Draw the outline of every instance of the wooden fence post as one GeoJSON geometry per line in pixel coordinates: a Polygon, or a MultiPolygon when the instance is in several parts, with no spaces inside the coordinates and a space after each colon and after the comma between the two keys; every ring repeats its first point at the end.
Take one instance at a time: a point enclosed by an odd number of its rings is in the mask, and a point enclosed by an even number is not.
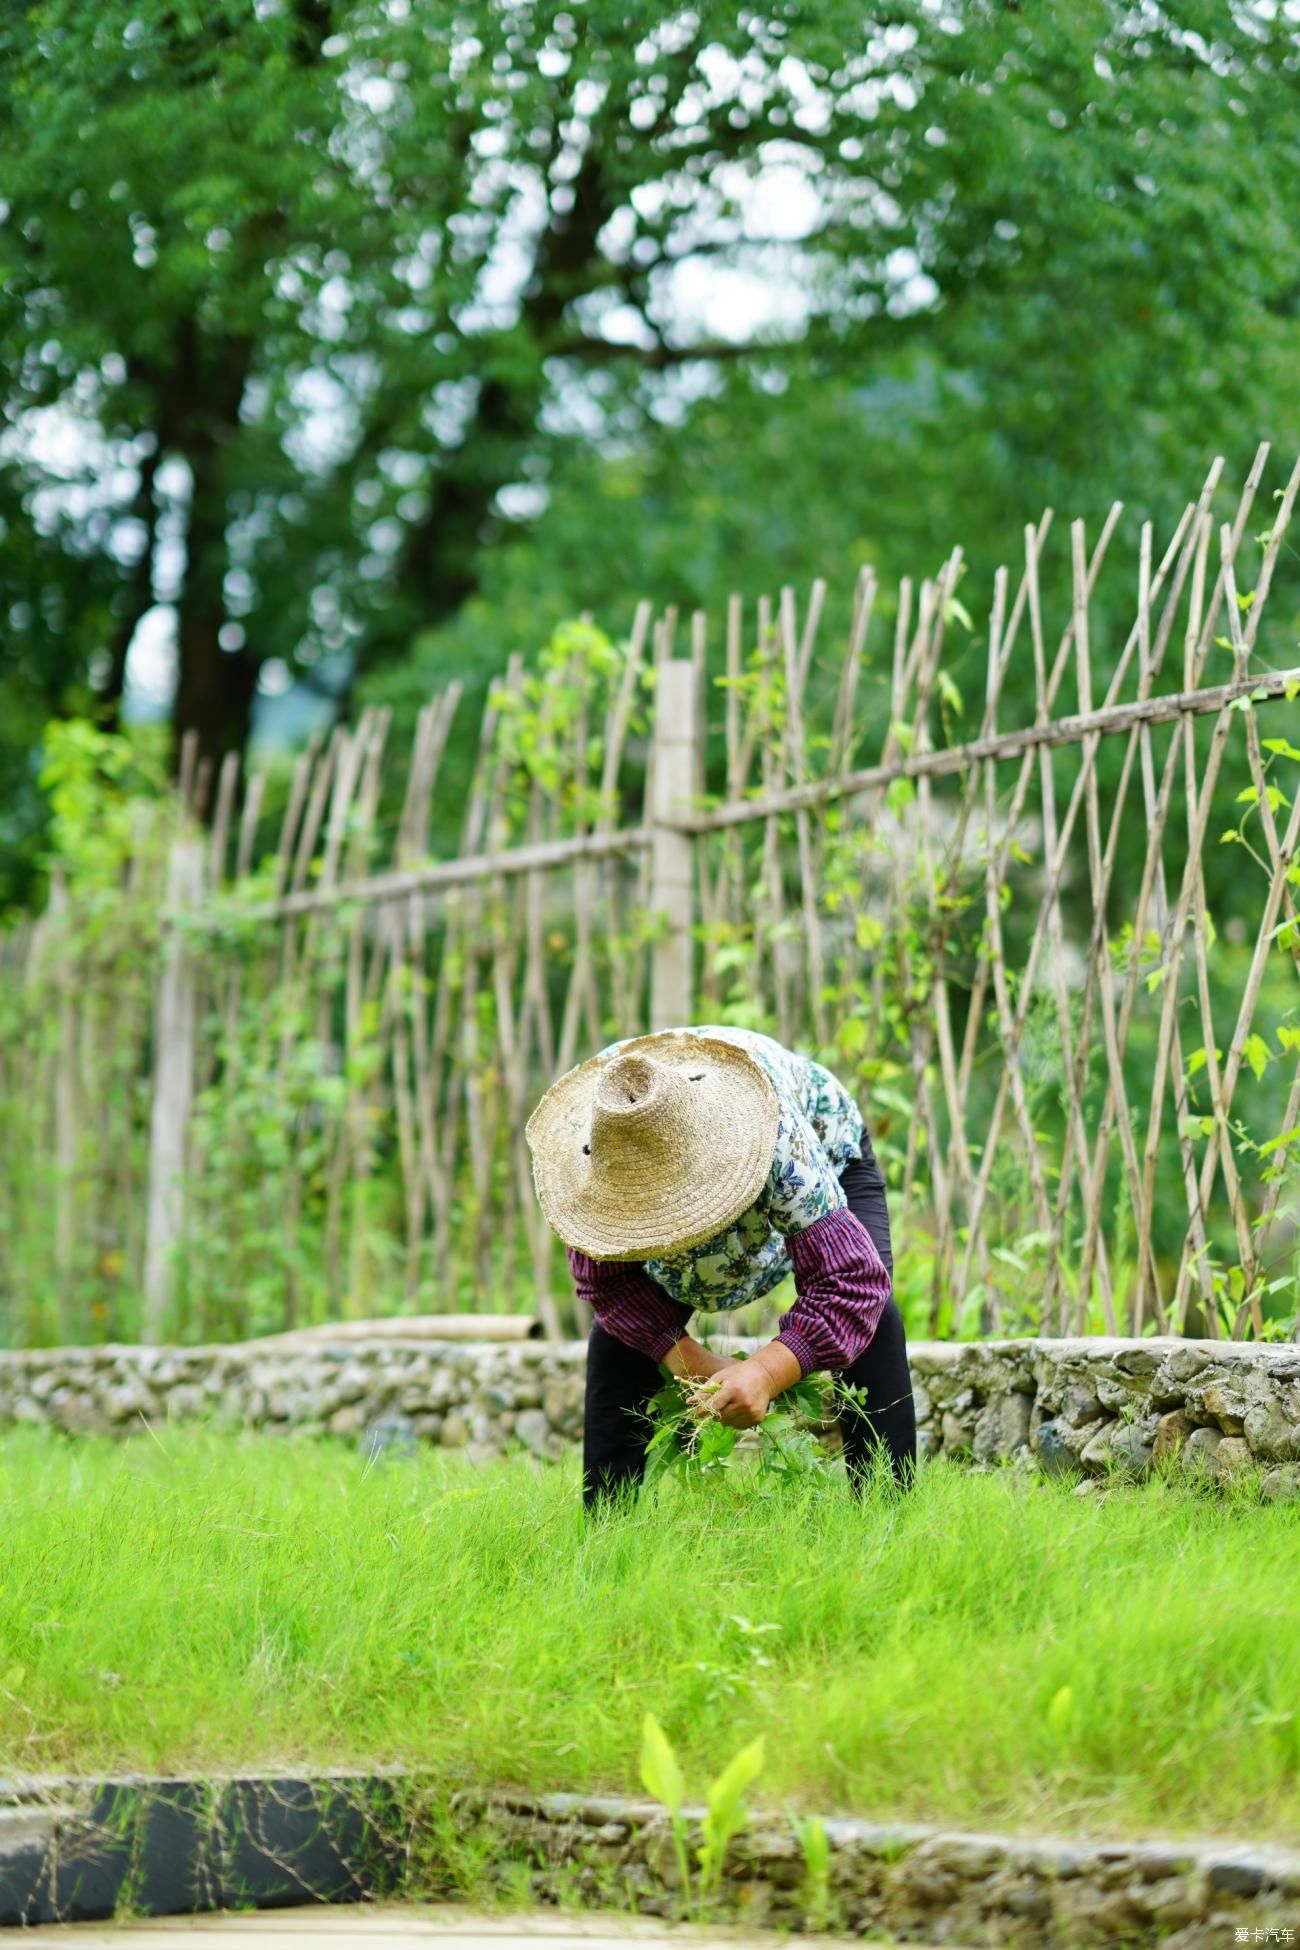
{"type": "Polygon", "coordinates": [[[688,1024],[693,1020],[694,837],[662,823],[689,812],[695,791],[699,737],[697,711],[697,672],[691,660],[662,661],[657,670],[653,763],[651,912],[666,916],[668,927],[652,947],[651,980],[651,1031],[688,1024]]]}
{"type": "MultiPolygon", "coordinates": [[[[162,1338],[172,1293],[172,1254],[183,1227],[185,1142],[192,1100],[195,1064],[196,988],[194,960],[180,929],[170,917],[162,938],[162,964],[155,1000],[148,1199],[142,1338],[153,1343],[162,1338]]],[[[166,903],[169,916],[198,904],[203,884],[203,843],[195,836],[181,836],[173,842],[168,859],[166,903]]]]}
{"type": "Polygon", "coordinates": [[[54,1261],[61,1323],[75,1319],[74,1275],[78,1224],[77,1168],[78,1162],[77,1011],[74,970],[71,966],[65,930],[69,917],[69,900],[64,870],[57,866],[52,876],[47,912],[54,929],[56,968],[58,1037],[54,1089],[56,1170],[54,1261]]]}

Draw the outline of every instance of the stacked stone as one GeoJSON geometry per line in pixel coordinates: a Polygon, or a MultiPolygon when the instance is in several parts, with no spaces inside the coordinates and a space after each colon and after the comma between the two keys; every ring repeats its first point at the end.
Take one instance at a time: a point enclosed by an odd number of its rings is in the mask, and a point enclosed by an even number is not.
{"type": "Polygon", "coordinates": [[[307,1350],[259,1350],[254,1344],[188,1349],[127,1346],[0,1353],[0,1424],[46,1424],[74,1433],[127,1434],[147,1423],[196,1422],[302,1436],[358,1437],[378,1422],[400,1420],[417,1440],[463,1451],[477,1462],[501,1456],[513,1441],[546,1460],[556,1460],[581,1437],[585,1350],[584,1344],[387,1342],[366,1346],[317,1346],[307,1350]]]}
{"type": "MultiPolygon", "coordinates": [[[[158,1348],[118,1346],[0,1353],[0,1424],[45,1424],[73,1433],[123,1433],[171,1421],[363,1440],[379,1424],[485,1462],[518,1446],[542,1460],[555,1461],[581,1440],[585,1344],[393,1341],[361,1346],[158,1348]]],[[[1300,1345],[1097,1338],[913,1344],[911,1352],[920,1452],[992,1467],[1006,1462],[1095,1480],[1114,1473],[1140,1480],[1166,1455],[1223,1481],[1250,1463],[1260,1465],[1265,1496],[1300,1494],[1300,1345]]]]}
{"type": "Polygon", "coordinates": [[[1300,1492],[1300,1350],[1298,1346],[1159,1339],[1091,1339],[919,1344],[912,1352],[920,1448],[926,1454],[966,1455],[978,1463],[1017,1458],[1053,1473],[1075,1471],[1088,1478],[1115,1473],[1140,1480],[1163,1458],[1172,1457],[1222,1480],[1252,1462],[1261,1466],[1263,1494],[1282,1498],[1300,1492]]]}
{"type": "MultiPolygon", "coordinates": [[[[756,1814],[729,1848],[719,1912],[755,1927],[800,1929],[818,1904],[836,1927],[857,1936],[884,1931],[903,1940],[1009,1946],[1038,1950],[1110,1950],[1118,1944],[1177,1950],[1218,1950],[1234,1941],[1286,1941],[1300,1938],[1300,1854],[1285,1848],[1174,1840],[1080,1840],[962,1831],[920,1822],[875,1822],[843,1816],[824,1819],[830,1861],[821,1891],[811,1888],[802,1849],[788,1819],[756,1814]]],[[[525,1862],[533,1896],[544,1901],[577,1890],[587,1901],[634,1898],[639,1911],[671,1915],[681,1899],[676,1854],[664,1811],[652,1803],[614,1798],[498,1793],[464,1797],[464,1815],[486,1826],[504,1879],[525,1862]]],[[[689,1811],[694,1831],[701,1811],[689,1811]]]]}

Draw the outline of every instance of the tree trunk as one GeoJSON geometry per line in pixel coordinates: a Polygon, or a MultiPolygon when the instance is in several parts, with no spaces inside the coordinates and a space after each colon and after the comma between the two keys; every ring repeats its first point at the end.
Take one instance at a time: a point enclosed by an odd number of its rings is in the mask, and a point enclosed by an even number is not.
{"type": "Polygon", "coordinates": [[[129,649],[139,624],[154,602],[153,583],[157,512],[154,486],[161,454],[156,443],[153,451],[144,458],[133,511],[145,529],[145,543],[131,576],[126,594],[124,611],[112,638],[110,672],[103,691],[105,724],[111,731],[119,728],[121,707],[125,686],[129,649]]]}
{"type": "Polygon", "coordinates": [[[244,750],[250,731],[260,661],[249,645],[223,650],[218,637],[227,620],[224,586],[229,566],[226,453],[238,437],[240,408],[252,354],[251,341],[225,340],[204,347],[194,324],[188,321],[180,336],[174,386],[163,407],[164,447],[186,459],[192,480],[186,542],[186,569],[177,611],[178,677],[172,712],[173,760],[178,760],[183,735],[192,730],[197,736],[199,761],[211,760],[213,774],[226,752],[244,750]]]}

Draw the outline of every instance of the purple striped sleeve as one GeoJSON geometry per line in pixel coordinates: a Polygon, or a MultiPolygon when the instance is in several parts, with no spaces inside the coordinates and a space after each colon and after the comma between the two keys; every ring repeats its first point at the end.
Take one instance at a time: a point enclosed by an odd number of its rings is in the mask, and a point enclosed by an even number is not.
{"type": "Polygon", "coordinates": [[[797,1298],[792,1308],[781,1317],[777,1339],[790,1348],[805,1375],[814,1370],[840,1370],[850,1365],[872,1340],[893,1287],[890,1276],[866,1227],[846,1207],[826,1214],[811,1225],[788,1236],[787,1245],[793,1268],[797,1298]]]}
{"type": "Polygon", "coordinates": [[[648,1355],[654,1362],[662,1362],[673,1345],[684,1334],[691,1310],[671,1300],[644,1270],[640,1262],[596,1261],[568,1246],[566,1252],[578,1295],[587,1302],[600,1325],[614,1338],[648,1355]]]}

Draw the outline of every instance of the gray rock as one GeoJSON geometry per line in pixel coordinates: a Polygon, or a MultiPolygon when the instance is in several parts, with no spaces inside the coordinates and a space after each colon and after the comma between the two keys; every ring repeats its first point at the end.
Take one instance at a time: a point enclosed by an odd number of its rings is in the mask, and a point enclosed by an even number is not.
{"type": "Polygon", "coordinates": [[[1125,1408],[1136,1399],[1145,1400],[1146,1391],[1141,1379],[1112,1373],[1101,1373],[1096,1377],[1095,1388],[1097,1397],[1103,1408],[1113,1413],[1125,1408]]]}
{"type": "Polygon", "coordinates": [[[158,1421],[158,1402],[152,1388],[147,1388],[137,1375],[126,1373],[105,1386],[99,1395],[99,1404],[110,1422],[131,1422],[134,1416],[144,1416],[149,1423],[158,1421]]]}
{"type": "Polygon", "coordinates": [[[558,1433],[576,1438],[581,1435],[585,1382],[583,1375],[569,1375],[555,1378],[544,1390],[542,1406],[547,1420],[558,1433]]]}
{"type": "Polygon", "coordinates": [[[1280,1400],[1273,1399],[1251,1404],[1244,1417],[1244,1433],[1252,1453],[1270,1460],[1283,1461],[1300,1456],[1300,1428],[1287,1416],[1280,1400]]]}
{"type": "Polygon", "coordinates": [[[515,1436],[535,1455],[544,1456],[548,1453],[547,1446],[552,1432],[545,1413],[540,1409],[523,1410],[517,1415],[514,1431],[515,1436]]]}
{"type": "Polygon", "coordinates": [[[1267,1501],[1285,1501],[1300,1495],[1300,1465],[1282,1465],[1266,1471],[1261,1480],[1261,1495],[1267,1501]]]}
{"type": "Polygon", "coordinates": [[[1212,1468],[1215,1452],[1223,1439],[1221,1432],[1211,1427],[1198,1427],[1193,1430],[1187,1441],[1186,1450],[1188,1462],[1198,1467],[1212,1468]]]}
{"type": "Polygon", "coordinates": [[[1025,1394],[1003,1394],[981,1409],[975,1424],[975,1455],[981,1459],[992,1457],[1008,1457],[1024,1447],[1029,1437],[1029,1396],[1025,1394]]]}
{"type": "Polygon", "coordinates": [[[389,1413],[375,1418],[366,1428],[362,1437],[362,1452],[372,1460],[397,1460],[413,1457],[418,1451],[418,1439],[414,1424],[407,1415],[389,1413]]]}
{"type": "Polygon", "coordinates": [[[1153,1459],[1158,1462],[1178,1456],[1190,1438],[1192,1426],[1182,1409],[1175,1409],[1159,1417],[1153,1443],[1153,1459]]]}
{"type": "Polygon", "coordinates": [[[1041,1467],[1048,1475],[1063,1475],[1077,1472],[1076,1457],[1064,1439],[1060,1425],[1055,1419],[1040,1422],[1035,1440],[1034,1451],[1041,1467]]]}
{"type": "Polygon", "coordinates": [[[1143,1346],[1135,1346],[1124,1350],[1114,1356],[1113,1365],[1117,1372],[1132,1376],[1148,1376],[1154,1373],[1159,1364],[1159,1357],[1153,1349],[1143,1346]]]}
{"type": "Polygon", "coordinates": [[[1231,1475],[1251,1465],[1252,1459],[1248,1445],[1243,1436],[1225,1436],[1218,1445],[1214,1453],[1214,1470],[1221,1476],[1231,1475]]]}
{"type": "Polygon", "coordinates": [[[1270,1879],[1268,1862],[1244,1850],[1231,1856],[1225,1856],[1210,1862],[1207,1868],[1207,1879],[1211,1887],[1234,1894],[1249,1896],[1257,1893],[1264,1888],[1270,1879]]]}
{"type": "Polygon", "coordinates": [[[361,1432],[365,1426],[367,1415],[365,1404],[361,1402],[350,1402],[338,1408],[328,1417],[326,1425],[330,1433],[345,1436],[352,1436],[361,1432]]]}
{"type": "Polygon", "coordinates": [[[469,1426],[464,1416],[458,1412],[454,1411],[444,1418],[439,1441],[444,1448],[463,1448],[468,1441],[470,1434],[469,1426]]]}
{"type": "MultiPolygon", "coordinates": [[[[1072,1382],[1064,1391],[1060,1409],[1061,1419],[1072,1427],[1079,1428],[1102,1419],[1104,1411],[1095,1388],[1072,1382]]],[[[1125,1392],[1120,1399],[1128,1399],[1125,1392]]]]}
{"type": "Polygon", "coordinates": [[[1087,1444],[1081,1452],[1081,1461],[1088,1467],[1098,1471],[1112,1470],[1127,1477],[1141,1479],[1149,1473],[1153,1454],[1152,1445],[1144,1439],[1140,1428],[1116,1421],[1106,1425],[1087,1444]]]}
{"type": "Polygon", "coordinates": [[[952,1410],[945,1410],[942,1420],[942,1435],[944,1450],[949,1453],[958,1453],[970,1450],[973,1439],[973,1429],[970,1422],[959,1418],[952,1410]]]}
{"type": "Polygon", "coordinates": [[[182,1381],[171,1385],[167,1388],[163,1398],[163,1409],[168,1420],[185,1421],[200,1419],[205,1412],[206,1398],[202,1386],[193,1381],[182,1381]]]}
{"type": "Polygon", "coordinates": [[[1151,1883],[1134,1897],[1145,1913],[1165,1929],[1193,1921],[1203,1912],[1194,1884],[1186,1876],[1172,1876],[1151,1883]]]}
{"type": "Polygon", "coordinates": [[[112,1425],[90,1395],[64,1388],[56,1391],[47,1404],[56,1426],[69,1433],[100,1434],[109,1432],[112,1425]]]}
{"type": "Polygon", "coordinates": [[[971,1441],[971,1451],[977,1461],[987,1462],[1001,1452],[1000,1402],[991,1402],[982,1408],[977,1415],[971,1441]]]}
{"type": "Polygon", "coordinates": [[[1225,1434],[1240,1435],[1244,1432],[1245,1423],[1244,1419],[1249,1407],[1246,1398],[1236,1390],[1214,1383],[1204,1389],[1201,1399],[1205,1412],[1212,1416],[1225,1434]]]}

